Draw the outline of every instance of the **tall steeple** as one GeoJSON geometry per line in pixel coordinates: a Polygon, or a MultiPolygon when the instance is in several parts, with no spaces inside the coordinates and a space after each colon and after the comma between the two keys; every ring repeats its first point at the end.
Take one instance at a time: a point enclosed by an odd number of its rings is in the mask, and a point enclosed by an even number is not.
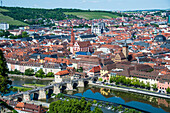
{"type": "Polygon", "coordinates": [[[125,44],[124,44],[122,49],[123,51],[122,52],[127,59],[128,55],[128,47],[126,39],[125,40],[125,44]]]}
{"type": "Polygon", "coordinates": [[[75,43],[75,38],[73,30],[73,26],[72,25],[71,37],[70,48],[70,52],[74,54],[74,47],[73,47],[75,43]]]}
{"type": "Polygon", "coordinates": [[[75,38],[73,30],[73,26],[72,25],[71,37],[71,41],[70,46],[73,46],[75,42],[75,38]]]}

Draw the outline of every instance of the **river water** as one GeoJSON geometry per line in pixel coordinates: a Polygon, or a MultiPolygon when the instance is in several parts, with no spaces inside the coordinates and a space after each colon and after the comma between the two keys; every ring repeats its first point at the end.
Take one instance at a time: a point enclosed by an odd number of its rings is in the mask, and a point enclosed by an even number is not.
{"type": "MultiPolygon", "coordinates": [[[[112,90],[99,87],[87,86],[89,87],[83,88],[77,88],[77,91],[64,91],[63,93],[72,95],[79,96],[100,100],[117,103],[119,104],[126,105],[137,108],[145,110],[149,112],[156,113],[163,113],[170,112],[170,99],[159,98],[157,97],[140,94],[133,93],[120,91],[116,90],[112,90]]],[[[15,86],[21,86],[24,84],[29,84],[33,83],[38,84],[44,84],[46,85],[50,83],[52,81],[50,81],[27,79],[13,77],[13,78],[10,79],[13,81],[12,85],[15,86]]],[[[49,102],[55,101],[55,99],[49,99],[47,102],[51,103],[49,102]]],[[[9,94],[13,94],[13,92],[12,92],[9,94]]]]}

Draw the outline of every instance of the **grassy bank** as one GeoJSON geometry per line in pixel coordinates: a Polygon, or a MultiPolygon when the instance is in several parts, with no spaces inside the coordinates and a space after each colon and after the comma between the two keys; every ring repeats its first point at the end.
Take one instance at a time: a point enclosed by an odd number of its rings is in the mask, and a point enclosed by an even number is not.
{"type": "Polygon", "coordinates": [[[22,86],[32,86],[41,87],[45,87],[47,85],[39,84],[25,84],[22,86]]]}
{"type": "Polygon", "coordinates": [[[0,9],[0,24],[2,22],[3,23],[7,23],[11,25],[15,25],[18,26],[23,25],[21,26],[29,25],[25,23],[18,20],[16,20],[13,18],[12,17],[3,15],[2,12],[9,12],[9,10],[1,8],[0,9]]]}
{"type": "Polygon", "coordinates": [[[18,87],[14,86],[13,89],[13,91],[19,91],[17,90],[22,91],[26,91],[34,89],[32,88],[20,87],[18,87]]]}
{"type": "Polygon", "coordinates": [[[0,13],[0,23],[3,22],[3,23],[7,23],[11,25],[17,25],[15,26],[24,25],[22,26],[27,25],[29,25],[25,23],[18,20],[16,20],[8,16],[6,16],[0,13]]]}

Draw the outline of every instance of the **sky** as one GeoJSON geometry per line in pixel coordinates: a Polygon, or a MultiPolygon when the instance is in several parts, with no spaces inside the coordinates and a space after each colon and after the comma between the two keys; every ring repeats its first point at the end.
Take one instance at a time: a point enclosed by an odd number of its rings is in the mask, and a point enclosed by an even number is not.
{"type": "Polygon", "coordinates": [[[152,9],[170,9],[170,0],[2,0],[3,2],[3,6],[16,6],[20,7],[37,8],[45,8],[49,9],[54,8],[74,8],[83,9],[100,10],[116,11],[118,10],[122,11],[127,10],[135,10],[152,9]]]}

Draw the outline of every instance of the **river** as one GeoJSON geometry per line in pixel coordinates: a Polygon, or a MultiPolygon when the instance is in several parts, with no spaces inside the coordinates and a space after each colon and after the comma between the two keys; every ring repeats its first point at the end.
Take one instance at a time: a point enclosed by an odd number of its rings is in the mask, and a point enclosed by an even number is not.
{"type": "MultiPolygon", "coordinates": [[[[65,91],[62,93],[73,95],[85,97],[94,99],[98,100],[97,99],[105,101],[112,102],[120,104],[126,105],[137,108],[141,109],[146,110],[153,113],[163,113],[170,112],[170,99],[166,99],[157,97],[140,94],[134,93],[126,92],[115,90],[106,89],[99,87],[89,86],[85,88],[77,88],[77,91],[65,91]]],[[[13,78],[10,79],[13,81],[12,85],[15,86],[21,86],[24,84],[29,84],[33,83],[38,84],[44,84],[46,85],[50,83],[52,81],[50,81],[27,79],[13,77],[13,78]]],[[[49,99],[47,102],[52,103],[50,102],[55,101],[55,99],[49,99]]]]}
{"type": "Polygon", "coordinates": [[[40,80],[34,79],[22,78],[14,77],[9,78],[12,80],[12,85],[15,86],[22,86],[24,84],[40,84],[47,85],[51,82],[53,81],[49,80],[40,80]]]}

